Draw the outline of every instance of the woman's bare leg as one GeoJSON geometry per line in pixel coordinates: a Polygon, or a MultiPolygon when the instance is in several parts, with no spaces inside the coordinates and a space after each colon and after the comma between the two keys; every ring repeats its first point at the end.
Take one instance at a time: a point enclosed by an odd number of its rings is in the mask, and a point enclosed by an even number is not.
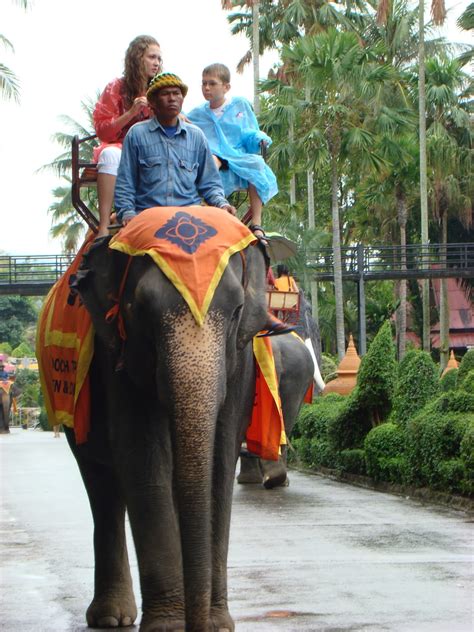
{"type": "Polygon", "coordinates": [[[97,237],[108,236],[108,229],[114,198],[116,176],[105,173],[98,173],[97,180],[98,205],[99,209],[99,227],[97,237]]]}

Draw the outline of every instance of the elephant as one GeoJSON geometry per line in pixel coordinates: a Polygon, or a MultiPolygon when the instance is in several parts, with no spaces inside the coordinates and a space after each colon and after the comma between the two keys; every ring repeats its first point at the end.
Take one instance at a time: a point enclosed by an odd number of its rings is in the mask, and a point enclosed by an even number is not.
{"type": "MultiPolygon", "coordinates": [[[[219,283],[202,326],[198,325],[180,294],[149,256],[132,257],[121,301],[121,312],[127,337],[123,344],[116,327],[104,318],[113,304],[128,257],[108,247],[109,237],[96,240],[84,259],[76,280],[76,289],[90,314],[95,331],[95,350],[90,372],[92,407],[91,427],[87,442],[76,446],[73,429],[65,428],[68,441],[77,461],[90,502],[94,523],[95,579],[94,596],[85,616],[91,627],[131,626],[137,615],[128,562],[124,524],[125,510],[129,517],[138,563],[142,601],[140,632],[179,630],[189,632],[233,632],[234,624],[228,608],[227,587],[227,558],[235,468],[253,404],[255,369],[251,341],[258,332],[269,327],[265,296],[266,262],[262,245],[252,245],[231,256],[219,283]]],[[[310,374],[313,366],[309,352],[303,357],[310,374]]],[[[274,347],[284,349],[284,342],[274,347]]]]}
{"type": "MultiPolygon", "coordinates": [[[[314,377],[315,361],[306,345],[294,337],[285,335],[277,337],[272,340],[272,346],[277,374],[286,436],[290,437],[305,395],[314,377]]],[[[288,486],[288,480],[286,463],[288,446],[282,446],[280,458],[276,461],[260,459],[243,448],[240,455],[240,471],[236,481],[240,484],[262,484],[267,490],[279,486],[288,486]]]]}
{"type": "Polygon", "coordinates": [[[10,421],[10,414],[11,408],[14,398],[18,396],[19,390],[14,383],[3,381],[0,384],[0,434],[8,434],[10,431],[9,427],[10,421]]]}
{"type": "MultiPolygon", "coordinates": [[[[300,288],[300,307],[298,320],[296,324],[296,331],[305,344],[313,361],[313,372],[306,361],[307,351],[303,349],[300,342],[295,341],[294,337],[284,336],[273,339],[272,344],[278,378],[286,435],[290,437],[307,389],[313,378],[317,393],[324,389],[324,383],[319,368],[321,358],[319,328],[312,316],[310,306],[303,292],[300,288]]],[[[240,457],[240,470],[236,480],[240,484],[262,484],[267,489],[272,489],[279,486],[287,486],[289,482],[286,464],[288,446],[282,447],[282,454],[278,461],[272,461],[261,459],[251,453],[243,446],[240,457]]]]}

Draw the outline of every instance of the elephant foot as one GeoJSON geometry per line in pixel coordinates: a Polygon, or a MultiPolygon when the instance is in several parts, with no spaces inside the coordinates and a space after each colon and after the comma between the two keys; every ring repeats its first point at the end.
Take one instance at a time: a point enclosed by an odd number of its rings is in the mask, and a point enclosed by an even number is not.
{"type": "Polygon", "coordinates": [[[266,489],[270,489],[281,486],[288,486],[289,484],[286,467],[285,463],[281,459],[278,461],[274,461],[262,460],[263,480],[263,485],[266,489]]]}
{"type": "Polygon", "coordinates": [[[86,612],[86,618],[88,626],[94,628],[107,628],[128,627],[133,625],[137,615],[137,610],[133,593],[125,595],[111,597],[110,594],[106,596],[94,598],[86,612]]]}
{"type": "Polygon", "coordinates": [[[243,455],[240,456],[240,472],[237,478],[238,484],[261,484],[263,477],[259,458],[243,455]]]}
{"type": "Polygon", "coordinates": [[[209,628],[210,632],[235,632],[235,625],[233,620],[228,610],[224,610],[216,611],[214,609],[211,613],[211,622],[209,628]]]}
{"type": "Polygon", "coordinates": [[[185,632],[185,623],[183,620],[173,619],[157,619],[154,617],[144,615],[140,624],[139,632],[185,632]]]}

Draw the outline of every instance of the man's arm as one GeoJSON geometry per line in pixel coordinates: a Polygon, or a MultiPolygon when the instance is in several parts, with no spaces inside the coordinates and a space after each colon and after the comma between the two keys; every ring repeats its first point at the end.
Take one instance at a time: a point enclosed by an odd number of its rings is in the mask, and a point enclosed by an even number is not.
{"type": "Polygon", "coordinates": [[[115,206],[117,213],[117,218],[120,223],[127,222],[136,215],[136,195],[138,180],[138,162],[136,152],[136,147],[133,142],[134,136],[132,128],[126,136],[124,140],[121,158],[115,188],[115,206]]]}

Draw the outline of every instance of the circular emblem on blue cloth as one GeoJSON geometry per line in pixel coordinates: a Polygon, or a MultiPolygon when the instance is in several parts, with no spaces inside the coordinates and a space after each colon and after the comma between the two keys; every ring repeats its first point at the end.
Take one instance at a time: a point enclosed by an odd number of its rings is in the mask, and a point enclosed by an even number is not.
{"type": "Polygon", "coordinates": [[[193,254],[199,247],[203,243],[210,238],[217,234],[217,230],[200,219],[186,212],[180,211],[167,221],[155,234],[155,238],[165,239],[175,244],[188,254],[193,254]]]}

